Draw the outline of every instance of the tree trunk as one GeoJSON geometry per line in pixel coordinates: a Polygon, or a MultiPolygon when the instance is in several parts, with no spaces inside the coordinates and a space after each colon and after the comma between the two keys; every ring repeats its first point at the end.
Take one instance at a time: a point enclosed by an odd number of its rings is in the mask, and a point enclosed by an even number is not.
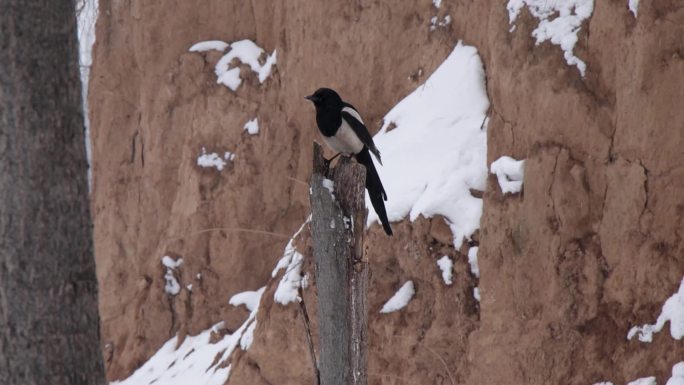
{"type": "Polygon", "coordinates": [[[367,385],[367,317],[366,294],[368,278],[368,263],[363,258],[363,233],[365,218],[365,167],[346,158],[342,158],[331,172],[331,181],[325,178],[326,173],[320,145],[314,143],[314,168],[311,182],[312,232],[314,244],[315,274],[317,292],[320,356],[319,363],[321,385],[367,385]]]}
{"type": "Polygon", "coordinates": [[[34,0],[0,0],[0,384],[104,384],[97,306],[97,285],[92,247],[92,233],[89,209],[83,118],[81,103],[74,1],[34,0]]]}

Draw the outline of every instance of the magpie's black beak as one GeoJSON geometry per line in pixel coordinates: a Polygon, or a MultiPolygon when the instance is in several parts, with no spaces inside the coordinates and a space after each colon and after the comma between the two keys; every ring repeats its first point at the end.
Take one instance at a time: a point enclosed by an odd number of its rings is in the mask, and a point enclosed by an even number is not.
{"type": "Polygon", "coordinates": [[[315,95],[308,95],[310,96],[305,96],[305,99],[307,99],[314,103],[315,103],[319,100],[318,99],[315,95]]]}

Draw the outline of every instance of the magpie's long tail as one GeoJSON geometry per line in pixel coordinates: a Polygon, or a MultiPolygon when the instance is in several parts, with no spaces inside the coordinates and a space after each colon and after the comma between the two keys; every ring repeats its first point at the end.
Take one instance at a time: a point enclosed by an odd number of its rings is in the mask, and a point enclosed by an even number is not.
{"type": "Polygon", "coordinates": [[[364,147],[362,151],[355,155],[357,161],[366,167],[366,188],[368,191],[372,205],[379,218],[386,233],[391,236],[393,234],[388,220],[384,202],[384,201],[388,199],[376,169],[374,165],[368,148],[364,147]]]}

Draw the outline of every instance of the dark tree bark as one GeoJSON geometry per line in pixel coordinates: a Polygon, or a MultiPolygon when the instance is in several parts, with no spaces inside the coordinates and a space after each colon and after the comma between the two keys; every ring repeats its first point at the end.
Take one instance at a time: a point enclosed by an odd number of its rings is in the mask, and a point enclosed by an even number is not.
{"type": "Polygon", "coordinates": [[[89,209],[83,118],[81,104],[76,25],[73,0],[0,0],[0,384],[104,384],[104,379],[100,345],[97,306],[97,285],[92,245],[92,227],[89,209]]]}
{"type": "Polygon", "coordinates": [[[317,293],[320,355],[319,362],[321,385],[367,385],[367,305],[368,263],[363,257],[363,232],[365,220],[365,169],[362,165],[343,157],[329,174],[333,185],[333,193],[323,184],[326,172],[319,144],[314,144],[314,168],[311,182],[312,232],[314,244],[315,274],[317,293]]]}

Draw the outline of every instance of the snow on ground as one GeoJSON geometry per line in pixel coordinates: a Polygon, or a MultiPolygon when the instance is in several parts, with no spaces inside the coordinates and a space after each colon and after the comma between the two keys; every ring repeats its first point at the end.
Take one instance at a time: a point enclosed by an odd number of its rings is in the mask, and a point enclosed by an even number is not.
{"type": "Polygon", "coordinates": [[[432,0],[433,4],[436,8],[440,8],[442,1],[443,0],[432,0]]]}
{"type": "Polygon", "coordinates": [[[168,294],[174,296],[180,293],[181,287],[174,273],[174,272],[183,262],[182,258],[175,260],[169,256],[165,256],[161,259],[161,263],[166,267],[165,280],[165,284],[164,291],[168,294]]]}
{"type": "Polygon", "coordinates": [[[406,306],[411,300],[415,293],[413,281],[409,280],[388,300],[380,311],[380,313],[388,313],[400,310],[406,306]]]}
{"type": "Polygon", "coordinates": [[[490,167],[491,173],[496,174],[499,185],[504,194],[510,193],[514,194],[520,192],[523,186],[524,170],[524,160],[519,160],[519,161],[507,156],[502,156],[492,163],[490,167]]]}
{"type": "Polygon", "coordinates": [[[257,76],[260,83],[263,83],[270,75],[277,60],[277,52],[275,49],[272,54],[267,55],[264,49],[260,47],[251,40],[246,39],[231,43],[227,43],[219,40],[205,41],[197,43],[190,47],[189,52],[203,52],[209,50],[217,50],[222,52],[229,48],[229,51],[219,60],[215,66],[215,73],[217,77],[217,83],[225,85],[233,91],[236,91],[242,83],[242,79],[240,75],[240,68],[235,65],[235,60],[248,66],[257,76]]]}
{"type": "Polygon", "coordinates": [[[633,14],[635,18],[637,17],[639,2],[639,0],[629,0],[628,5],[629,9],[633,14]]]}
{"type": "Polygon", "coordinates": [[[255,135],[259,133],[259,125],[258,120],[259,119],[255,118],[250,120],[244,125],[244,130],[250,135],[255,135]]]}
{"type": "Polygon", "coordinates": [[[481,300],[481,296],[480,292],[479,287],[474,287],[473,292],[473,296],[479,303],[481,300]]]}
{"type": "Polygon", "coordinates": [[[668,298],[662,308],[661,314],[658,316],[655,324],[646,324],[642,326],[635,326],[630,329],[627,336],[630,341],[636,334],[641,342],[652,342],[653,338],[653,334],[660,332],[664,327],[666,322],[670,321],[670,332],[673,339],[680,340],[684,335],[684,278],[680,284],[679,291],[668,298]]]}
{"type": "Polygon", "coordinates": [[[306,281],[305,276],[302,276],[301,269],[304,257],[301,253],[298,252],[294,246],[294,241],[305,227],[311,221],[311,215],[293,236],[286,247],[283,255],[272,272],[272,277],[275,277],[281,269],[286,269],[284,274],[279,283],[274,296],[275,302],[285,305],[292,302],[298,302],[302,300],[299,294],[299,288],[306,288],[306,281]]]}
{"type": "Polygon", "coordinates": [[[479,268],[477,256],[478,255],[479,247],[475,246],[476,247],[471,247],[468,252],[468,260],[470,267],[471,272],[475,277],[479,278],[480,276],[479,272],[479,268]]]}
{"type": "Polygon", "coordinates": [[[230,45],[230,44],[220,40],[211,40],[209,41],[205,41],[194,44],[189,50],[189,52],[203,52],[207,51],[214,50],[221,52],[225,51],[230,45]]]}
{"type": "MultiPolygon", "coordinates": [[[[178,348],[178,336],[174,337],[165,343],[146,363],[125,380],[110,383],[110,385],[148,385],[152,384],[167,385],[183,385],[190,384],[223,385],[228,379],[231,367],[229,363],[230,356],[238,345],[245,351],[251,342],[252,334],[256,324],[257,309],[256,305],[245,322],[233,333],[225,336],[215,343],[210,343],[212,330],[220,329],[224,327],[218,324],[196,336],[187,336],[178,348]]],[[[250,303],[258,303],[261,295],[265,289],[265,286],[258,291],[232,297],[248,298],[250,303]]]]}
{"type": "Polygon", "coordinates": [[[594,6],[594,0],[567,0],[563,1],[555,0],[509,0],[507,7],[509,14],[509,24],[513,25],[510,30],[512,33],[515,29],[515,23],[523,7],[527,7],[529,11],[539,22],[536,28],[532,31],[532,35],[536,40],[537,45],[547,41],[559,46],[564,52],[564,56],[568,65],[575,65],[583,78],[586,71],[586,64],[574,54],[573,50],[578,40],[578,36],[582,23],[591,16],[594,6]]]}
{"type": "MultiPolygon", "coordinates": [[[[456,249],[478,229],[482,208],[482,200],[471,195],[469,189],[484,190],[487,176],[486,157],[486,130],[481,129],[489,103],[486,95],[482,62],[475,48],[463,45],[459,42],[452,52],[426,82],[401,101],[385,116],[383,127],[373,139],[383,156],[385,166],[376,165],[388,196],[386,204],[389,221],[398,221],[407,216],[413,221],[420,215],[427,217],[441,215],[448,219],[456,249]]],[[[368,225],[378,220],[377,214],[371,208],[368,218],[368,225]]],[[[366,207],[372,207],[367,194],[366,207]]]]}
{"type": "Polygon", "coordinates": [[[214,167],[219,171],[223,170],[229,161],[233,161],[235,157],[235,154],[228,151],[224,152],[224,156],[222,157],[217,153],[207,153],[205,148],[203,146],[201,154],[197,157],[197,165],[201,167],[207,168],[214,167]]]}
{"type": "Polygon", "coordinates": [[[436,262],[438,266],[442,272],[442,277],[446,285],[453,285],[453,262],[450,257],[445,255],[436,262]]]}

